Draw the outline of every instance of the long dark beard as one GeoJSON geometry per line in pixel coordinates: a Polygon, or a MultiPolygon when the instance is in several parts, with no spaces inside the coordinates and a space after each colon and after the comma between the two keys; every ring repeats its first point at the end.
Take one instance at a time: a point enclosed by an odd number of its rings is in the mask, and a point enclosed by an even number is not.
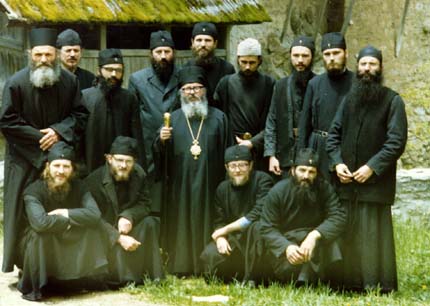
{"type": "Polygon", "coordinates": [[[379,100],[383,91],[383,87],[382,85],[383,81],[383,77],[382,72],[378,71],[375,75],[369,74],[371,75],[360,75],[357,71],[356,76],[349,95],[352,107],[356,110],[360,110],[365,106],[371,104],[377,103],[379,100]]]}
{"type": "Polygon", "coordinates": [[[292,186],[295,196],[295,200],[299,201],[300,205],[315,205],[317,202],[317,195],[316,190],[317,178],[314,179],[316,180],[312,183],[310,182],[306,185],[302,184],[298,180],[296,176],[292,176],[293,188],[292,186]]]}
{"type": "Polygon", "coordinates": [[[97,81],[97,84],[99,84],[100,88],[106,97],[112,95],[121,88],[121,86],[123,81],[122,77],[117,83],[113,84],[108,82],[109,81],[102,76],[100,75],[96,77],[97,81]]]}
{"type": "Polygon", "coordinates": [[[304,70],[302,71],[297,71],[290,62],[291,71],[292,71],[293,78],[297,86],[302,89],[306,89],[307,85],[307,84],[312,77],[313,75],[312,68],[312,64],[304,70]]]}
{"type": "Polygon", "coordinates": [[[169,81],[173,71],[174,67],[174,60],[170,61],[165,60],[167,59],[162,59],[161,62],[156,61],[155,59],[151,57],[151,64],[154,71],[158,78],[163,84],[167,84],[169,81]]]}
{"type": "Polygon", "coordinates": [[[193,46],[192,48],[192,52],[195,59],[196,65],[203,67],[207,67],[212,66],[215,62],[216,60],[215,55],[215,51],[213,50],[210,51],[207,55],[203,56],[199,55],[198,51],[193,46]]]}

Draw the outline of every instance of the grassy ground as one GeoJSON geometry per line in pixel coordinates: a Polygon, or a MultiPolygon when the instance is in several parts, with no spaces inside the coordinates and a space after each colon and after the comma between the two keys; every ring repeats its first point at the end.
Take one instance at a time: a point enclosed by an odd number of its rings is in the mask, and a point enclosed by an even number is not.
{"type": "Polygon", "coordinates": [[[226,285],[216,282],[206,284],[202,278],[186,279],[180,279],[170,276],[162,286],[149,283],[140,287],[129,287],[122,290],[137,296],[142,296],[142,299],[169,305],[194,305],[191,299],[192,296],[224,295],[229,297],[228,305],[333,305],[356,306],[379,305],[430,305],[430,220],[425,216],[418,221],[395,222],[395,227],[399,288],[398,292],[388,295],[381,295],[376,291],[371,291],[366,294],[337,293],[324,286],[316,288],[295,288],[289,285],[283,286],[274,283],[268,287],[253,288],[242,286],[238,283],[226,285]]]}

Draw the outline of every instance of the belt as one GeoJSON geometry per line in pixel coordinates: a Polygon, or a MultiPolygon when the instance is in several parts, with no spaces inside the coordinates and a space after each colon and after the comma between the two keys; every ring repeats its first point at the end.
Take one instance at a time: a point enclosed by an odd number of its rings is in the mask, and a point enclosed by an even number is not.
{"type": "Polygon", "coordinates": [[[320,130],[313,130],[313,134],[314,133],[323,137],[327,137],[328,136],[328,132],[320,130]]]}

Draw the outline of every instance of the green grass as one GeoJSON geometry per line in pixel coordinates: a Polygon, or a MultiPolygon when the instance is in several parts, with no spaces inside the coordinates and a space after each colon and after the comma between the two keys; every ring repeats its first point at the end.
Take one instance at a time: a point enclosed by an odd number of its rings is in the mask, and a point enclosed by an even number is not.
{"type": "MultiPolygon", "coordinates": [[[[191,301],[191,296],[206,296],[219,294],[229,296],[228,305],[328,305],[360,306],[377,305],[430,305],[430,221],[427,215],[418,219],[411,220],[404,222],[395,221],[395,233],[399,287],[399,291],[388,295],[381,295],[376,291],[370,291],[365,294],[338,293],[331,291],[327,286],[320,286],[316,288],[296,288],[290,285],[273,284],[267,287],[250,288],[236,283],[227,285],[214,281],[207,285],[202,278],[180,279],[169,275],[166,282],[160,285],[149,282],[143,286],[135,287],[131,286],[123,290],[145,301],[150,301],[167,305],[205,305],[205,303],[196,303],[191,301]]],[[[215,303],[211,303],[206,305],[218,305],[215,303]]]]}

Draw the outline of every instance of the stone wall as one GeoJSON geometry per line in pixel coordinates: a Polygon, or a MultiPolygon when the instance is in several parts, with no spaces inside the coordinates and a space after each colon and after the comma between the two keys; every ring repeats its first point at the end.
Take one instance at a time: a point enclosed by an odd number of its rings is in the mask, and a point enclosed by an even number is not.
{"type": "MultiPolygon", "coordinates": [[[[430,99],[430,87],[427,81],[430,77],[430,0],[411,0],[409,5],[402,37],[402,45],[397,58],[395,53],[397,37],[404,8],[404,1],[388,0],[381,1],[367,0],[354,1],[351,18],[346,34],[349,54],[348,65],[350,69],[355,70],[355,56],[361,48],[370,43],[383,50],[384,62],[385,84],[400,93],[405,100],[409,123],[409,135],[407,148],[399,163],[401,167],[407,168],[418,167],[430,167],[430,99]]],[[[247,37],[254,37],[260,40],[264,49],[263,71],[277,78],[281,78],[289,73],[289,45],[296,34],[316,35],[317,49],[314,66],[314,71],[320,74],[323,70],[319,48],[322,33],[326,32],[327,28],[335,26],[338,21],[330,23],[325,16],[321,16],[322,7],[325,1],[319,0],[296,0],[290,1],[260,0],[274,21],[257,25],[234,26],[231,31],[231,45],[229,57],[231,61],[235,61],[235,47],[239,41],[247,37]],[[287,24],[285,35],[281,38],[284,26],[285,18],[289,3],[293,3],[290,20],[287,24]]],[[[332,11],[337,1],[345,10],[344,17],[351,1],[328,0],[328,5],[332,11]]]]}

